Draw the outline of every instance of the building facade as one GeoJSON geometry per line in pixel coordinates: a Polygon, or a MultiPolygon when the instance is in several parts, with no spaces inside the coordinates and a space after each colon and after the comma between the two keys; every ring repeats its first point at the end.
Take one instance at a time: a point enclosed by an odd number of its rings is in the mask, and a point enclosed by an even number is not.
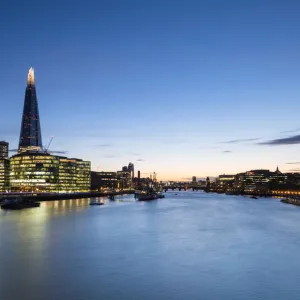
{"type": "Polygon", "coordinates": [[[42,137],[41,132],[40,121],[36,91],[34,72],[33,68],[30,68],[28,75],[27,81],[27,85],[25,93],[24,105],[22,119],[20,135],[18,153],[30,150],[39,151],[43,149],[42,142],[42,137]]]}
{"type": "Polygon", "coordinates": [[[10,191],[15,192],[54,193],[68,193],[89,192],[91,184],[91,166],[90,162],[79,159],[52,155],[45,150],[42,145],[42,139],[35,83],[33,67],[28,74],[21,128],[18,153],[10,158],[10,191]]]}
{"type": "Polygon", "coordinates": [[[30,152],[26,151],[12,156],[10,160],[10,187],[12,192],[16,192],[57,193],[65,193],[86,192],[90,192],[90,162],[84,161],[77,159],[69,159],[65,157],[51,155],[47,153],[37,152],[30,152]]]}
{"type": "Polygon", "coordinates": [[[0,142],[0,192],[7,192],[9,189],[9,169],[10,163],[9,165],[8,150],[9,145],[7,142],[1,141],[0,142]]]}
{"type": "Polygon", "coordinates": [[[132,188],[132,177],[131,172],[122,170],[123,171],[117,171],[118,189],[124,190],[128,189],[128,190],[132,188]]]}
{"type": "Polygon", "coordinates": [[[0,141],[0,158],[8,158],[9,143],[4,141],[0,141]]]}
{"type": "Polygon", "coordinates": [[[118,188],[117,172],[109,172],[105,171],[99,172],[92,171],[91,174],[91,190],[93,191],[97,191],[114,190],[118,188]]]}

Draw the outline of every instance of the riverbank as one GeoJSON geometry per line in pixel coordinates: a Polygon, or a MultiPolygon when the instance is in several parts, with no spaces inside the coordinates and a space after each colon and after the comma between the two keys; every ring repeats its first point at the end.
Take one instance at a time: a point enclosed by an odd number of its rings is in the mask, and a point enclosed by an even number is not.
{"type": "Polygon", "coordinates": [[[285,199],[281,199],[281,202],[288,204],[297,205],[295,206],[300,206],[300,201],[299,199],[291,198],[283,198],[285,199]]]}
{"type": "Polygon", "coordinates": [[[130,194],[134,194],[134,190],[125,190],[127,191],[111,192],[99,192],[77,193],[40,193],[36,194],[12,193],[1,194],[0,197],[0,201],[4,199],[7,199],[19,197],[30,200],[41,201],[52,201],[56,200],[75,199],[87,198],[98,197],[110,197],[119,195],[130,194]]]}

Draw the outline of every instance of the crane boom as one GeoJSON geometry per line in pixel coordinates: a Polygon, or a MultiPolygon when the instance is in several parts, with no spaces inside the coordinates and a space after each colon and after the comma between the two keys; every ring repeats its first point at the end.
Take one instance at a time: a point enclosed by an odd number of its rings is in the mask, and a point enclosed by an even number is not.
{"type": "Polygon", "coordinates": [[[45,153],[47,153],[51,144],[54,137],[53,135],[50,140],[46,149],[45,148],[45,153]]]}

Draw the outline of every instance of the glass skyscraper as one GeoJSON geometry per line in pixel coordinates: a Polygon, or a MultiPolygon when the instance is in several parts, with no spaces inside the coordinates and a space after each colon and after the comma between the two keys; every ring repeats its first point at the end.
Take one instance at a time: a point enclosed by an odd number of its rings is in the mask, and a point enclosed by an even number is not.
{"type": "Polygon", "coordinates": [[[34,69],[30,68],[28,75],[27,84],[25,95],[24,104],[23,114],[22,118],[21,129],[18,152],[20,153],[29,150],[40,151],[43,147],[42,142],[39,113],[38,108],[34,75],[34,69]]]}
{"type": "MultiPolygon", "coordinates": [[[[52,155],[42,147],[42,141],[40,123],[33,68],[30,68],[28,75],[27,86],[26,90],[21,128],[19,147],[19,153],[10,158],[10,188],[11,192],[68,193],[89,192],[91,185],[91,162],[78,159],[52,155]]],[[[3,180],[1,182],[1,175],[3,172],[0,164],[0,192],[2,186],[2,190],[7,190],[5,176],[2,176],[3,180]]]]}

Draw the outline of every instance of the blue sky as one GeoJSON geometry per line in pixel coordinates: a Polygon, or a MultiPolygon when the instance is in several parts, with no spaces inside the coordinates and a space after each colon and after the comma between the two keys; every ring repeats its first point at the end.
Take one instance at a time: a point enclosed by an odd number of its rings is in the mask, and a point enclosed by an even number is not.
{"type": "Polygon", "coordinates": [[[297,170],[297,164],[286,164],[300,161],[299,149],[300,71],[300,3],[296,1],[247,1],[243,0],[177,1],[116,0],[105,1],[5,1],[0,12],[0,31],[2,43],[0,49],[1,70],[0,74],[1,96],[0,140],[8,140],[13,148],[17,148],[28,68],[34,66],[44,145],[55,135],[51,149],[68,151],[68,156],[91,160],[93,170],[116,170],[132,161],[142,173],[158,172],[159,179],[176,179],[234,173],[257,168],[275,169],[278,164],[282,171],[297,170]]]}

